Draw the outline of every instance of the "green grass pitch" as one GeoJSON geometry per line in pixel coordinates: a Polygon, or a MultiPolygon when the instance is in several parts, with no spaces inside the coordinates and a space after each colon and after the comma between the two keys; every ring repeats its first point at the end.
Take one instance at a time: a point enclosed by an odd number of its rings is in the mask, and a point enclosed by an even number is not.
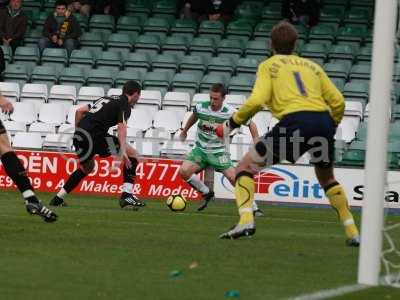
{"type": "MultiPolygon", "coordinates": [[[[333,211],[328,209],[295,208],[267,205],[261,205],[267,216],[257,219],[257,234],[252,238],[234,241],[218,240],[217,236],[237,221],[237,213],[234,203],[214,203],[202,213],[196,213],[197,203],[190,203],[184,213],[172,213],[162,202],[147,202],[147,207],[137,212],[120,210],[116,199],[101,197],[69,196],[70,207],[57,209],[59,221],[50,225],[26,213],[19,194],[0,191],[0,299],[210,299],[227,299],[225,293],[230,290],[240,291],[240,299],[286,299],[317,291],[356,283],[358,250],[344,246],[344,235],[333,211]],[[179,276],[171,276],[171,271],[181,271],[179,276]]],[[[360,291],[337,299],[400,299],[400,289],[382,287],[360,291]]],[[[43,201],[47,203],[52,195],[40,194],[43,201]]],[[[390,216],[390,222],[400,222],[400,216],[390,216]]],[[[360,214],[355,213],[358,222],[360,214]]]]}

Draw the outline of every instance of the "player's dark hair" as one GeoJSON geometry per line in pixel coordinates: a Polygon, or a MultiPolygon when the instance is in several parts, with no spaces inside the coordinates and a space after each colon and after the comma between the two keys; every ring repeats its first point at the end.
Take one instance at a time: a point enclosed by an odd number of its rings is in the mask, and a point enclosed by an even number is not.
{"type": "Polygon", "coordinates": [[[212,85],[210,90],[213,92],[218,93],[220,93],[223,97],[225,96],[227,92],[225,86],[221,83],[217,83],[212,85]]]}
{"type": "Polygon", "coordinates": [[[277,54],[290,55],[294,51],[298,37],[297,31],[295,27],[286,21],[282,21],[273,27],[271,34],[271,46],[275,52],[277,54]]]}
{"type": "Polygon", "coordinates": [[[62,0],[59,0],[55,2],[55,7],[62,6],[63,6],[67,7],[67,2],[62,0]]]}
{"type": "Polygon", "coordinates": [[[141,85],[137,82],[133,80],[130,80],[126,82],[123,87],[123,94],[131,96],[133,94],[141,91],[141,85]]]}

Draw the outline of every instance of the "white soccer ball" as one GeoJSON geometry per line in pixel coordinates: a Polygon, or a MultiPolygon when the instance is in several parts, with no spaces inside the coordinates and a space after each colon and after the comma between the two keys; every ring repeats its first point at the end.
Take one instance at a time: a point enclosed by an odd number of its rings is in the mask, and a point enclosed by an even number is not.
{"type": "Polygon", "coordinates": [[[170,195],[167,200],[166,203],[170,210],[176,212],[184,211],[186,207],[187,201],[182,195],[170,195]]]}

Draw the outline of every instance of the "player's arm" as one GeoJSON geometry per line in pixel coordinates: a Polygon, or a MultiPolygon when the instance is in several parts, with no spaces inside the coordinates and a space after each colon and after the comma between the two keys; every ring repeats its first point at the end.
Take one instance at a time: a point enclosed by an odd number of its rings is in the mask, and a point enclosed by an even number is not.
{"type": "Polygon", "coordinates": [[[254,142],[256,142],[259,137],[258,129],[257,128],[256,124],[252,121],[250,121],[249,126],[249,130],[253,139],[254,142]]]}
{"type": "Polygon", "coordinates": [[[5,98],[5,97],[0,94],[0,107],[1,111],[8,114],[8,113],[12,113],[14,108],[11,102],[5,98]]]}
{"type": "Polygon", "coordinates": [[[271,82],[271,78],[266,64],[261,64],[258,69],[257,73],[257,77],[251,95],[239,109],[236,113],[235,112],[229,121],[223,124],[218,128],[216,132],[218,136],[223,137],[229,134],[229,132],[243,124],[250,118],[270,103],[272,87],[271,82]]]}
{"type": "Polygon", "coordinates": [[[117,126],[117,136],[120,146],[120,159],[124,160],[125,162],[126,167],[129,168],[132,166],[126,151],[126,147],[127,127],[127,122],[125,116],[125,112],[121,111],[117,126]]]}
{"type": "Polygon", "coordinates": [[[321,80],[321,84],[322,96],[330,108],[332,117],[337,125],[340,123],[343,117],[345,108],[345,103],[344,98],[342,94],[332,82],[322,69],[320,75],[321,80]]]}
{"type": "Polygon", "coordinates": [[[81,120],[82,120],[84,116],[89,110],[89,105],[84,105],[76,110],[75,115],[75,125],[77,126],[81,120]]]}
{"type": "Polygon", "coordinates": [[[181,132],[180,137],[179,137],[181,141],[185,141],[186,139],[188,130],[198,121],[198,118],[195,113],[192,113],[181,132]]]}

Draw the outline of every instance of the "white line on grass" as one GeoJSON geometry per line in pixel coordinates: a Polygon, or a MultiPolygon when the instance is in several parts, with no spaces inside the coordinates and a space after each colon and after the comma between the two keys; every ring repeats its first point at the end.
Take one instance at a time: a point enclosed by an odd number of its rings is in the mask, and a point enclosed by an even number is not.
{"type": "Polygon", "coordinates": [[[299,296],[293,298],[289,298],[289,300],[320,300],[327,299],[338,296],[359,291],[364,289],[371,288],[371,286],[358,284],[353,284],[355,285],[348,285],[336,288],[331,289],[323,290],[316,292],[299,296]]]}

